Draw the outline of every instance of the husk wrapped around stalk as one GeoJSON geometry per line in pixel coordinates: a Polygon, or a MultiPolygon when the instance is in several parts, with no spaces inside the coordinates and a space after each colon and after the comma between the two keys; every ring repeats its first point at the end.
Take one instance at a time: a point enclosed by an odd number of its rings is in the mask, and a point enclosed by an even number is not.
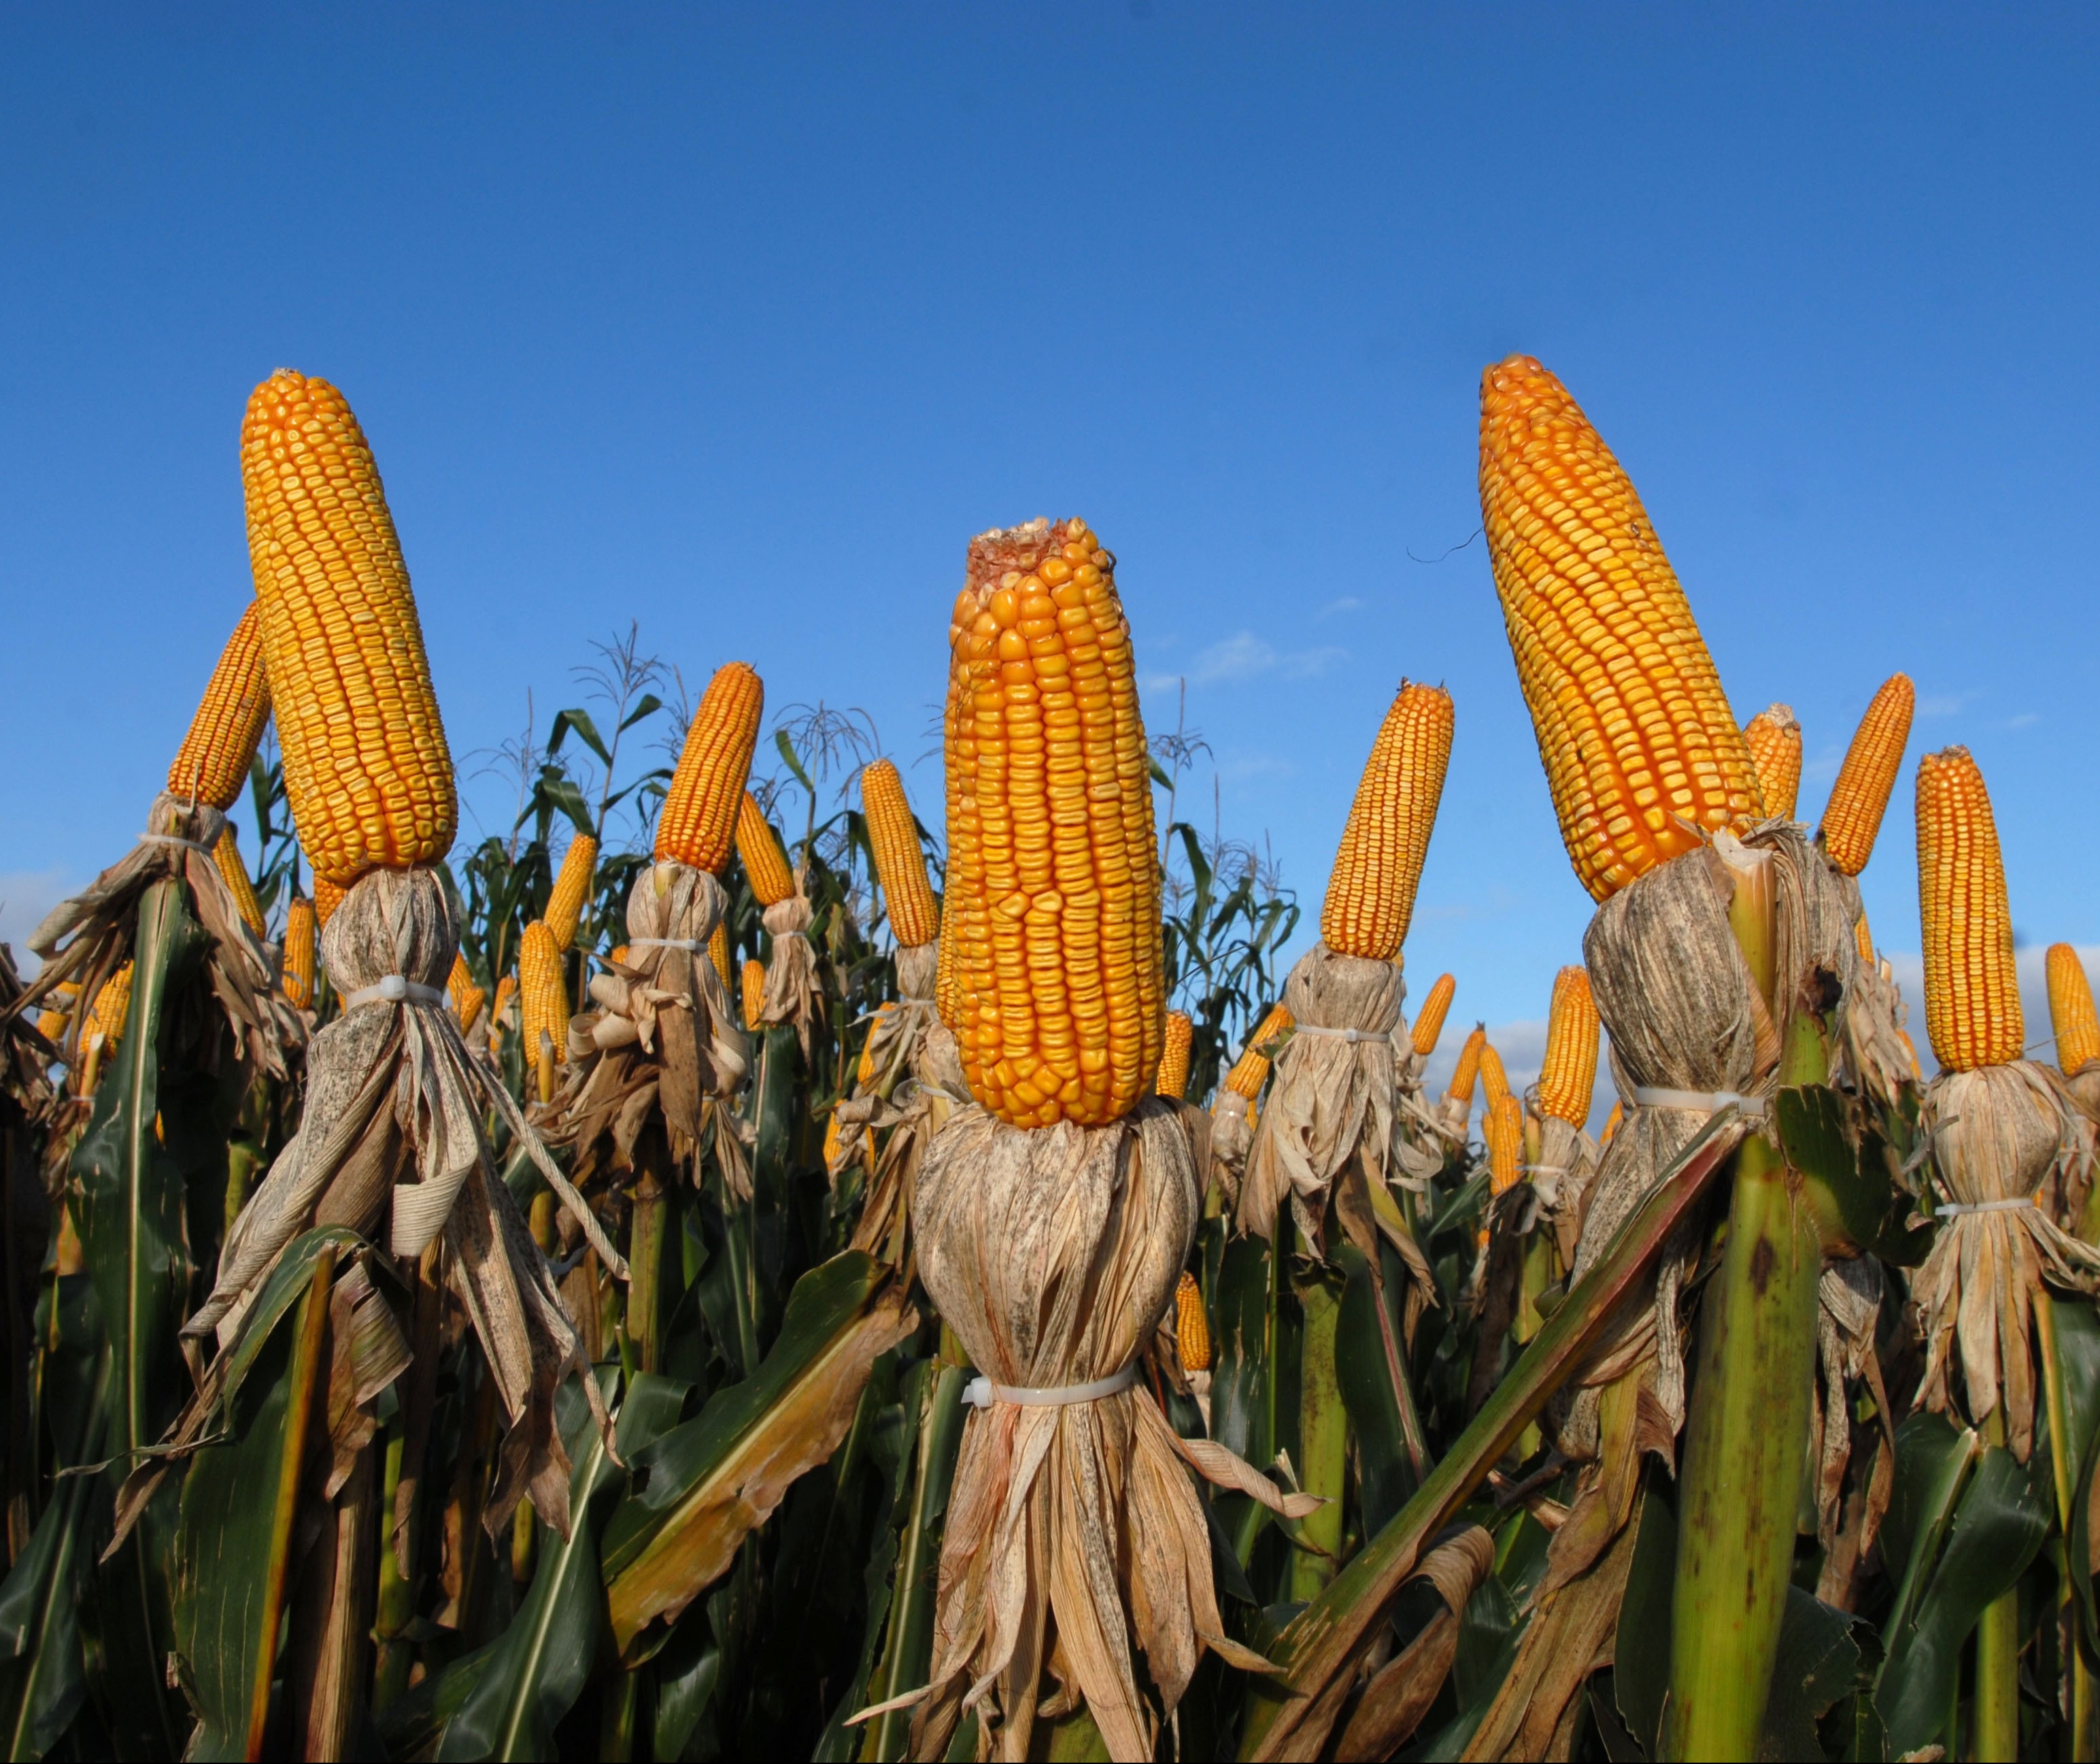
{"type": "MultiPolygon", "coordinates": [[[[1178,1439],[1146,1390],[1135,1387],[1093,1401],[1035,1407],[999,1402],[968,1418],[945,1521],[931,1676],[911,1728],[911,1756],[940,1757],[965,1709],[979,1714],[982,1753],[1005,1760],[1027,1757],[1035,1724],[1085,1703],[1112,1757],[1150,1758],[1161,1718],[1178,1704],[1207,1646],[1245,1669],[1265,1670],[1265,1662],[1224,1635],[1211,1579],[1210,1532],[1189,1466],[1290,1515],[1312,1504],[1282,1493],[1220,1446],[1178,1439]],[[1162,1708],[1156,1712],[1141,1693],[1132,1646],[1141,1649],[1162,1708]],[[1046,1669],[1060,1688],[1041,1699],[1046,1669]]],[[[1016,1129],[971,1104],[935,1137],[920,1171],[912,1216],[924,1286],[977,1368],[999,1383],[1034,1387],[1070,1387],[1112,1375],[1134,1361],[1169,1308],[1196,1229],[1199,1192],[1187,1132],[1171,1103],[1152,1096],[1110,1127],[1016,1129]]]]}
{"type": "Polygon", "coordinates": [[[814,920],[814,910],[805,890],[806,869],[799,864],[795,870],[795,891],[786,898],[763,909],[762,921],[771,942],[764,988],[761,1021],[767,1025],[788,1025],[793,1026],[805,1060],[810,1056],[812,1026],[825,1015],[824,997],[818,977],[816,951],[807,934],[814,920]]]}
{"type": "MultiPolygon", "coordinates": [[[[316,1034],[308,1056],[307,1100],[302,1124],[228,1231],[213,1293],[182,1332],[193,1356],[210,1343],[219,1351],[171,1438],[177,1448],[196,1445],[213,1414],[220,1372],[240,1337],[249,1308],[289,1245],[315,1226],[344,1225],[409,1264],[439,1244],[436,1264],[479,1337],[509,1420],[484,1522],[498,1536],[522,1497],[529,1493],[539,1514],[567,1534],[570,1464],[554,1418],[554,1390],[571,1369],[581,1374],[602,1427],[608,1426],[574,1325],[557,1295],[553,1274],[501,1176],[482,1122],[489,1109],[501,1116],[609,1268],[624,1277],[624,1263],[504,1088],[469,1052],[445,1004],[376,999],[353,1006],[316,1034]]],[[[353,885],[322,933],[328,970],[344,999],[394,975],[421,987],[441,988],[452,968],[457,938],[447,894],[435,869],[373,870],[353,885]]],[[[148,1494],[157,1466],[127,1484],[121,1513],[128,1520],[148,1494]]]]}
{"type": "Polygon", "coordinates": [[[651,1121],[661,1119],[673,1159],[687,1162],[704,1140],[712,1148],[730,1197],[748,1201],[751,1193],[750,1161],[743,1128],[726,1103],[741,1087],[750,1066],[749,1043],[705,947],[727,904],[722,886],[711,873],[674,862],[658,861],[638,873],[627,903],[627,959],[592,979],[589,991],[594,1007],[570,1018],[567,1077],[546,1118],[548,1142],[572,1149],[580,1178],[600,1167],[632,1169],[636,1146],[651,1121]]]}
{"type": "Polygon", "coordinates": [[[1218,1187],[1228,1212],[1237,1213],[1240,1202],[1247,1160],[1251,1149],[1257,1114],[1255,1101],[1222,1087],[1212,1103],[1210,1115],[1208,1179],[1218,1187]]]}
{"type": "Polygon", "coordinates": [[[1439,1099],[1427,1097],[1422,1082],[1427,1056],[1416,1052],[1408,1041],[1402,1038],[1395,1042],[1395,1093],[1392,1146],[1392,1179],[1404,1187],[1423,1193],[1454,1154],[1464,1151],[1467,1124],[1462,1118],[1454,1129],[1439,1099]]]}
{"type": "MultiPolygon", "coordinates": [[[[1888,1109],[1917,1083],[1911,1055],[1902,1033],[1908,1013],[1891,970],[1885,962],[1858,960],[1856,944],[1838,1016],[1838,1034],[1831,1082],[1854,1088],[1876,1109],[1888,1109]]],[[[1856,925],[1862,911],[1857,879],[1837,871],[1820,845],[1811,849],[1822,859],[1843,906],[1856,925]]]]}
{"type": "Polygon", "coordinates": [[[1931,1136],[1938,1188],[1950,1206],[1990,1209],[1943,1215],[1935,1246],[1911,1284],[1928,1358],[1917,1402],[1924,1408],[1962,1417],[1979,1426],[2002,1407],[2007,1444],[2023,1463],[2032,1450],[2037,1386],[2033,1307],[2044,1283],[2090,1295],[2100,1284],[2100,1251],[2066,1233],[2032,1200],[2076,1149],[2071,1109],[2050,1069],[2023,1061],[1939,1074],[1925,1092],[1923,1121],[1931,1136]]]}
{"type": "Polygon", "coordinates": [[[1599,1146],[1584,1128],[1551,1115],[1542,1115],[1538,1120],[1538,1152],[1522,1186],[1529,1191],[1534,1209],[1533,1219],[1551,1231],[1561,1267],[1573,1268],[1601,1155],[1599,1146]]]}
{"type": "Polygon", "coordinates": [[[1893,1409],[1883,1380],[1877,1342],[1885,1281],[1881,1263],[1870,1255],[1826,1262],[1820,1277],[1818,1293],[1818,1366],[1811,1436],[1815,1457],[1818,1539],[1824,1553],[1816,1596],[1841,1609],[1852,1609],[1854,1579],[1877,1535],[1893,1493],[1895,1448],[1893,1409]],[[1860,1485],[1847,1497],[1848,1474],[1855,1459],[1853,1391],[1862,1386],[1873,1399],[1878,1438],[1860,1485]]]}

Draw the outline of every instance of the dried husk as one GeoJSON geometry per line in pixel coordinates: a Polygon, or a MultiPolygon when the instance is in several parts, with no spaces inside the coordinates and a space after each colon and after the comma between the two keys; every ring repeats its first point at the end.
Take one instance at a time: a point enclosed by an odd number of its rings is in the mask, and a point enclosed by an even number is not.
{"type": "MultiPolygon", "coordinates": [[[[470,1055],[446,1005],[375,999],[351,1008],[314,1037],[302,1122],[228,1232],[213,1294],[182,1331],[188,1343],[214,1339],[222,1355],[237,1342],[247,1310],[288,1244],[316,1224],[343,1224],[408,1262],[441,1239],[444,1277],[479,1338],[510,1421],[485,1519],[494,1535],[527,1492],[540,1515],[567,1532],[569,1464],[554,1416],[554,1391],[571,1369],[583,1374],[587,1391],[597,1388],[547,1263],[503,1180],[483,1125],[485,1110],[500,1114],[608,1268],[624,1276],[624,1262],[502,1086],[470,1055]]],[[[424,986],[442,987],[452,966],[457,937],[446,893],[435,869],[371,871],[353,886],[322,933],[329,975],[343,998],[394,974],[424,986]]]]}
{"type": "MultiPolygon", "coordinates": [[[[1207,1645],[1246,1670],[1265,1663],[1224,1636],[1211,1581],[1210,1532],[1188,1466],[1288,1512],[1306,1510],[1218,1446],[1176,1437],[1148,1391],[1136,1386],[1102,1400],[1049,1407],[997,1404],[968,1419],[945,1524],[932,1673],[911,1731],[912,1756],[942,1756],[964,1709],[977,1710],[984,1753],[1004,1760],[1027,1756],[1047,1669],[1062,1684],[1058,1708],[1083,1699],[1113,1758],[1149,1759],[1159,1718],[1140,1691],[1132,1643],[1141,1647],[1164,1711],[1171,1713],[1207,1645]]],[[[933,1140],[920,1171],[912,1217],[925,1288],[979,1369],[999,1383],[1039,1387],[1090,1383],[1132,1364],[1168,1309],[1197,1225],[1198,1189],[1187,1134],[1173,1105],[1154,1096],[1109,1127],[1017,1130],[972,1105],[960,1110],[933,1140]]]]}
{"type": "Polygon", "coordinates": [[[1238,1092],[1220,1087],[1211,1109],[1209,1180],[1221,1190],[1228,1211],[1238,1212],[1246,1166],[1253,1141],[1254,1128],[1250,1118],[1253,1104],[1238,1092]]]}
{"type": "Polygon", "coordinates": [[[836,1175],[857,1156],[871,1132],[876,1146],[851,1245],[901,1270],[911,1263],[910,1223],[920,1171],[933,1138],[970,1096],[954,1035],[938,1021],[932,996],[937,959],[934,945],[899,950],[898,968],[902,997],[875,1020],[869,1034],[868,1077],[838,1109],[841,1145],[836,1175]]]}
{"type": "MultiPolygon", "coordinates": [[[[1837,1018],[1836,1055],[1830,1082],[1850,1085],[1879,1109],[1891,1108],[1917,1083],[1901,1032],[1908,1014],[1891,968],[1885,963],[1858,961],[1855,946],[1837,1018]]],[[[1820,845],[1810,848],[1822,865],[1841,911],[1856,926],[1863,911],[1857,880],[1834,869],[1820,845]]]]}
{"type": "Polygon", "coordinates": [[[1573,1267],[1601,1152],[1585,1129],[1549,1114],[1538,1118],[1538,1156],[1528,1171],[1528,1186],[1534,1197],[1538,1217],[1553,1234],[1561,1266],[1573,1267]]]}
{"type": "Polygon", "coordinates": [[[771,941],[770,957],[765,976],[761,1017],[765,1025],[792,1025],[805,1060],[810,1056],[812,1026],[824,1016],[825,1004],[818,978],[816,952],[807,935],[814,912],[805,891],[805,871],[799,865],[795,871],[796,889],[788,898],[763,910],[762,921],[771,941]]]}
{"type": "MultiPolygon", "coordinates": [[[[2089,1294],[2100,1284],[2100,1251],[2067,1233],[2036,1204],[1943,1216],[1932,1250],[1912,1282],[1928,1357],[1918,1404],[1979,1425],[2002,1405],[2007,1443],[2023,1463],[2032,1449],[2036,1388],[2032,1303],[2043,1282],[2089,1294]]],[[[2051,1069],[2025,1061],[1939,1075],[1925,1092],[1923,1121],[1930,1135],[1939,1187],[1948,1202],[1958,1206],[2031,1200],[2076,1149],[2071,1109],[2051,1069]]]]}
{"type": "Polygon", "coordinates": [[[1811,1436],[1816,1458],[1818,1538],[1824,1555],[1816,1595],[1842,1609],[1851,1608],[1852,1584],[1858,1565],[1873,1546],[1893,1493],[1895,1444],[1893,1413],[1881,1367],[1876,1338],[1886,1286],[1881,1263],[1870,1255],[1827,1261],[1819,1280],[1818,1360],[1811,1436]],[[1862,1385],[1872,1397],[1880,1437],[1864,1488],[1854,1500],[1851,1519],[1847,1523],[1846,1483],[1854,1455],[1853,1389],[1862,1385]]]}
{"type": "Polygon", "coordinates": [[[1298,1027],[1275,1058],[1273,1083],[1255,1128],[1238,1200],[1238,1228],[1268,1238],[1274,1235],[1278,1210],[1287,1197],[1307,1244],[1324,1255],[1328,1197],[1338,1176],[1353,1162],[1368,1182],[1383,1184],[1393,1167],[1396,1081],[1392,1036],[1400,1025],[1405,990],[1400,964],[1342,955],[1319,942],[1295,964],[1286,982],[1285,1000],[1298,1027]],[[1359,1031],[1370,1039],[1350,1041],[1335,1035],[1302,1033],[1307,1029],[1359,1031]]]}

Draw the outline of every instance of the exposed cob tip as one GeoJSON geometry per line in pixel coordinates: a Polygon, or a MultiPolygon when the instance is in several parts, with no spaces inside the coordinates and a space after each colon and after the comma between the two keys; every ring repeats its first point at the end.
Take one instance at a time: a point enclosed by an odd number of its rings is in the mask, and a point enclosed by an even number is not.
{"type": "Polygon", "coordinates": [[[267,937],[267,927],[262,909],[247,867],[240,852],[233,823],[225,822],[214,849],[214,861],[232,896],[241,920],[259,942],[267,937]]]}
{"type": "Polygon", "coordinates": [[[712,678],[689,726],[681,758],[659,816],[655,846],[656,858],[717,874],[722,868],[732,848],[763,708],[763,686],[754,669],[743,662],[731,662],[719,668],[712,678]]]}
{"type": "Polygon", "coordinates": [[[1899,772],[1914,712],[1915,690],[1908,675],[1899,673],[1884,682],[1876,693],[1854,734],[1826,806],[1820,835],[1832,864],[1843,874],[1856,877],[1871,857],[1886,807],[1899,772]]]}
{"type": "Polygon", "coordinates": [[[1757,780],[1763,810],[1767,818],[1792,820],[1795,816],[1802,761],[1802,729],[1789,706],[1776,703],[1753,717],[1744,730],[1757,780]]]}
{"type": "Polygon", "coordinates": [[[1491,1111],[1500,1105],[1502,1100],[1513,1094],[1508,1083],[1505,1068],[1498,1052],[1484,1036],[1478,1052],[1478,1068],[1484,1110],[1491,1111]]]}
{"type": "Polygon", "coordinates": [[[288,906],[283,948],[282,985],[287,999],[295,1008],[303,1011],[313,1008],[315,988],[317,923],[314,902],[304,897],[294,897],[288,906]]]}
{"type": "Polygon", "coordinates": [[[788,899],[795,891],[794,877],[783,847],[756,799],[748,789],[741,792],[736,830],[736,849],[754,895],[761,908],[770,907],[788,899]]]}
{"type": "Polygon", "coordinates": [[[763,963],[755,959],[746,959],[741,971],[741,994],[740,1003],[743,1026],[748,1032],[757,1033],[762,1028],[765,969],[763,963]]]}
{"type": "Polygon", "coordinates": [[[2024,1029],[2002,856],[1984,780],[1967,748],[1957,746],[1921,756],[1917,770],[1916,816],[1927,1028],[1934,1052],[1942,1067],[1957,1071],[2018,1061],[2023,1049],[2024,1029]]]}
{"type": "Polygon", "coordinates": [[[368,870],[435,863],[451,849],[457,821],[454,777],[406,567],[370,448],[342,395],[326,381],[281,369],[258,387],[249,402],[240,441],[249,544],[288,796],[302,845],[315,875],[346,889],[368,870]]]}
{"type": "Polygon", "coordinates": [[[553,884],[544,918],[559,950],[565,952],[573,947],[584,907],[589,896],[600,844],[596,837],[579,832],[571,840],[553,884]]]}
{"type": "Polygon", "coordinates": [[[1350,955],[1388,961],[1396,959],[1406,934],[1448,767],[1454,724],[1454,703],[1444,689],[1403,681],[1373,744],[1344,827],[1323,904],[1321,936],[1330,949],[1350,955]]]}
{"type": "Polygon", "coordinates": [[[1156,1094],[1179,1100],[1185,1096],[1189,1077],[1193,1036],[1193,1021],[1185,1013],[1177,1011],[1167,1013],[1164,1024],[1164,1046],[1155,1082],[1156,1094]]]}
{"type": "Polygon", "coordinates": [[[1185,1373],[1206,1372],[1211,1367],[1212,1343],[1201,1291],[1194,1276],[1185,1269],[1180,1276],[1176,1294],[1178,1355],[1185,1373]]]}
{"type": "Polygon", "coordinates": [[[1599,901],[1721,828],[1742,833],[1755,820],[1759,797],[1749,750],[1683,593],[1630,479],[1564,386],[1533,358],[1513,355],[1483,373],[1480,487],[1493,572],[1564,843],[1582,883],[1599,901]]]}
{"type": "Polygon", "coordinates": [[[487,995],[476,982],[463,955],[457,953],[447,986],[452,1004],[463,1034],[473,1029],[487,1003],[487,995]]]}
{"type": "Polygon", "coordinates": [[[718,919],[708,941],[708,957],[726,992],[736,982],[732,969],[732,955],[729,931],[726,919],[718,919]]]}
{"type": "Polygon", "coordinates": [[[1467,1114],[1470,1116],[1483,1054],[1487,1047],[1485,1025],[1476,1024],[1462,1046],[1445,1095],[1446,1101],[1462,1105],[1467,1114]]]}
{"type": "Polygon", "coordinates": [[[863,813],[893,933],[901,947],[919,947],[933,942],[939,931],[939,917],[915,822],[898,767],[887,758],[873,762],[862,773],[861,787],[863,813]]]}
{"type": "Polygon", "coordinates": [[[210,804],[223,811],[232,805],[247,781],[249,769],[271,710],[263,655],[262,623],[258,604],[250,602],[226,642],[184,739],[168,770],[169,793],[210,804]]]}
{"type": "Polygon", "coordinates": [[[2045,963],[2048,994],[2059,1069],[2068,1076],[2100,1057],[2100,1018],[2097,1018],[2093,997],[2085,966],[2076,950],[2067,942],[2049,946],[2045,963]]]}
{"type": "Polygon", "coordinates": [[[1224,1079],[1224,1087],[1252,1101],[1257,1096],[1267,1080],[1277,1041],[1295,1025],[1290,1011],[1280,1002],[1270,1008],[1224,1079]]]}
{"type": "Polygon", "coordinates": [[[112,973],[98,990],[82,1030],[81,1044],[85,1050],[93,1043],[105,1049],[113,1049],[124,1036],[127,1025],[135,968],[132,961],[127,960],[112,973]]]}
{"type": "Polygon", "coordinates": [[[1445,972],[1433,983],[1412,1026],[1410,1044],[1414,1053],[1425,1060],[1435,1051],[1455,993],[1455,977],[1445,972]]]}
{"type": "MultiPolygon", "coordinates": [[[[1516,1184],[1520,1176],[1524,1128],[1521,1104],[1507,1089],[1485,1112],[1482,1135],[1488,1151],[1490,1201],[1498,1199],[1516,1184]]],[[[1489,1228],[1484,1219],[1477,1237],[1483,1246],[1489,1240],[1489,1228]]]]}
{"type": "Polygon", "coordinates": [[[527,1069],[536,1073],[539,1098],[543,1104],[553,1100],[554,1068],[566,1059],[569,1008],[561,955],[552,933],[544,921],[536,919],[526,925],[518,946],[521,1027],[527,1069]]]}
{"type": "Polygon", "coordinates": [[[1547,1036],[1539,1086],[1539,1106],[1542,1114],[1581,1128],[1586,1125],[1590,1112],[1599,1047],[1600,1021],[1585,967],[1577,965],[1562,968],[1557,973],[1552,990],[1547,1036]]]}

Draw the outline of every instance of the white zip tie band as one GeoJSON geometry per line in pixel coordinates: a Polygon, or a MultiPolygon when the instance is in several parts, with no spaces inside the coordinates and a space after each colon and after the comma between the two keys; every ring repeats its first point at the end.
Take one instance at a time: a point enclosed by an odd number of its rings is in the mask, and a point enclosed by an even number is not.
{"type": "Polygon", "coordinates": [[[355,990],[342,1001],[345,1011],[365,1003],[380,1002],[396,1003],[410,1003],[434,1007],[445,1003],[447,994],[443,989],[412,982],[398,974],[387,975],[376,984],[355,990]]]}
{"type": "Polygon", "coordinates": [[[1937,1216],[1948,1217],[2035,1208],[2038,1203],[2032,1197],[1996,1200],[1977,1203],[1951,1203],[1937,1206],[1935,1211],[1937,1216]]]}
{"type": "Polygon", "coordinates": [[[1292,1032],[1298,1036],[1311,1036],[1338,1039],[1350,1043],[1390,1042],[1399,1031],[1380,1032],[1356,1029],[1338,1029],[1299,1023],[1292,1032]]]}
{"type": "Polygon", "coordinates": [[[1570,1166],[1537,1164],[1520,1164],[1520,1172],[1533,1175],[1542,1174],[1569,1174],[1570,1166]]]}
{"type": "Polygon", "coordinates": [[[627,939],[628,947],[657,947],[681,950],[690,954],[697,954],[707,949],[707,943],[703,940],[633,937],[627,939]]]}
{"type": "Polygon", "coordinates": [[[1138,1368],[1135,1360],[1117,1373],[1090,1383],[1064,1387],[1035,1388],[1001,1385],[981,1374],[968,1382],[960,1396],[964,1404],[988,1409],[996,1402],[1023,1406],[1059,1406],[1088,1402],[1113,1396],[1135,1385],[1138,1378],[1138,1368]]]}
{"type": "Polygon", "coordinates": [[[147,831],[139,835],[137,843],[184,847],[210,857],[215,856],[215,848],[207,844],[177,836],[147,831]]]}
{"type": "Polygon", "coordinates": [[[1767,1100],[1729,1091],[1701,1091],[1663,1087],[1635,1086],[1631,1091],[1631,1100],[1638,1106],[1666,1107],[1714,1114],[1732,1105],[1737,1107],[1746,1118],[1762,1118],[1767,1114],[1767,1100]]]}

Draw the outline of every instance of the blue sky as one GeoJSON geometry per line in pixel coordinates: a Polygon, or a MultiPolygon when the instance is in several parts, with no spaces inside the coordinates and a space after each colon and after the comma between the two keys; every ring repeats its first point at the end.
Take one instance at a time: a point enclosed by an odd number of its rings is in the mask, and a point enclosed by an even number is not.
{"type": "MultiPolygon", "coordinates": [[[[11,9],[0,20],[0,597],[23,706],[0,793],[0,933],[124,849],[249,587],[235,445],[248,390],[280,364],[335,380],[366,425],[405,541],[453,746],[462,758],[576,695],[567,671],[629,619],[694,679],[734,655],[760,668],[771,701],[860,704],[907,769],[941,685],[946,619],[971,532],[1039,514],[1084,514],[1116,552],[1156,729],[1188,681],[1188,719],[1210,742],[1224,831],[1269,840],[1312,915],[1369,739],[1402,676],[1445,681],[1457,699],[1457,748],[1407,956],[1416,989],[1453,968],[1458,1020],[1533,1021],[1590,909],[1562,854],[1482,554],[1474,474],[1480,369],[1520,350],[1558,371],[1634,474],[1742,715],[1785,699],[1806,725],[1811,815],[1872,690],[1897,668],[1918,682],[1917,752],[1965,740],[1993,789],[2022,935],[2100,946],[2089,756],[2100,655],[2093,624],[2097,15],[2063,9],[1281,8],[1121,0],[1062,7],[11,9]]],[[[1917,946],[1908,767],[1865,889],[1883,943],[1917,946]]]]}

